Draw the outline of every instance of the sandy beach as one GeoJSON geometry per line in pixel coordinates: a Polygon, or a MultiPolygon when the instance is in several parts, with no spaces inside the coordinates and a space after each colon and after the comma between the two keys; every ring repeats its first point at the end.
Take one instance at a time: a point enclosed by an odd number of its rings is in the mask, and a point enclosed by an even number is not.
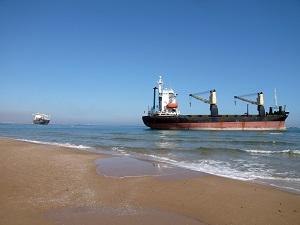
{"type": "Polygon", "coordinates": [[[267,186],[209,175],[183,175],[177,171],[168,179],[163,179],[159,175],[153,176],[122,177],[102,175],[99,158],[108,158],[112,156],[92,153],[85,151],[55,146],[29,143],[8,139],[0,139],[0,224],[6,225],[65,224],[69,225],[84,224],[90,225],[105,224],[196,224],[224,225],[235,224],[251,225],[255,224],[294,225],[300,224],[300,195],[287,192],[267,186]]]}

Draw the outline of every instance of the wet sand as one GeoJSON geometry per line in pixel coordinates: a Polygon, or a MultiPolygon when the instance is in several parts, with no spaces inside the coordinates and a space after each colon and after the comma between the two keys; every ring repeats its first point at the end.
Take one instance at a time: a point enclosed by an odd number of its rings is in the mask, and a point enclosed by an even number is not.
{"type": "Polygon", "coordinates": [[[149,162],[136,162],[130,159],[120,160],[112,166],[115,161],[107,160],[108,156],[55,146],[28,143],[0,138],[0,224],[7,225],[65,224],[69,225],[120,224],[225,224],[256,224],[295,225],[300,224],[300,195],[286,192],[267,186],[247,182],[243,182],[209,175],[190,173],[184,170],[153,165],[153,169],[147,169],[149,162]],[[105,158],[101,164],[101,158],[105,158]]]}
{"type": "Polygon", "coordinates": [[[159,179],[169,180],[172,179],[185,179],[194,177],[198,177],[208,175],[208,174],[181,168],[175,166],[160,162],[156,162],[147,160],[138,159],[126,156],[117,157],[115,156],[113,157],[96,159],[95,164],[96,162],[96,170],[98,174],[103,175],[107,177],[126,178],[139,177],[155,177],[159,179]]]}

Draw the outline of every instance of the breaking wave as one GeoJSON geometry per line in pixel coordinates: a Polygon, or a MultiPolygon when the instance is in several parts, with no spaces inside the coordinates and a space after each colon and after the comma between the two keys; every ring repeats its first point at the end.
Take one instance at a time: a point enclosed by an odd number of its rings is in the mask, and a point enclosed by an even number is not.
{"type": "Polygon", "coordinates": [[[300,155],[300,150],[285,149],[283,150],[273,150],[253,149],[248,149],[230,148],[210,147],[200,147],[196,149],[185,149],[185,151],[195,152],[199,152],[199,153],[208,155],[209,154],[218,154],[222,153],[231,154],[241,154],[245,153],[254,154],[281,154],[296,155],[300,155]]]}
{"type": "Polygon", "coordinates": [[[176,166],[194,171],[197,171],[205,173],[219,176],[234,179],[246,181],[256,180],[259,181],[265,181],[273,186],[297,191],[298,194],[300,190],[298,184],[297,187],[290,187],[290,185],[286,186],[283,182],[287,182],[300,183],[300,177],[282,177],[277,175],[273,175],[270,170],[261,168],[257,169],[259,170],[254,170],[242,171],[236,168],[233,168],[229,162],[224,162],[216,160],[200,160],[196,162],[177,161],[167,157],[152,155],[148,155],[153,159],[157,161],[167,163],[176,166]],[[279,182],[279,184],[275,183],[279,182]]]}
{"type": "Polygon", "coordinates": [[[249,153],[262,154],[281,154],[300,155],[300,150],[292,150],[289,149],[285,150],[279,150],[275,151],[265,150],[241,150],[249,153]]]}

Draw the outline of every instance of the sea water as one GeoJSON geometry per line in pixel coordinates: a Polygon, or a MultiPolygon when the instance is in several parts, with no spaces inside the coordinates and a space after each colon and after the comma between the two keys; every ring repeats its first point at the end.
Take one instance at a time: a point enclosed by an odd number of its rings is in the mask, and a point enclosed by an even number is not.
{"type": "Polygon", "coordinates": [[[152,130],[142,126],[118,126],[96,125],[55,125],[51,124],[46,126],[38,125],[30,125],[0,124],[0,136],[12,138],[32,142],[56,145],[75,148],[85,151],[123,155],[136,158],[153,160],[188,169],[240,180],[248,180],[265,183],[295,192],[300,193],[300,128],[290,128],[285,131],[278,132],[270,131],[204,131],[182,130],[152,130]]]}

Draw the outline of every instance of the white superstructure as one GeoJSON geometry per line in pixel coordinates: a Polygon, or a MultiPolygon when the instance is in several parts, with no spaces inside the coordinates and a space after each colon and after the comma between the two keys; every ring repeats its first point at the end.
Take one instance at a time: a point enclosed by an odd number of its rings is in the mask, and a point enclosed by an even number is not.
{"type": "Polygon", "coordinates": [[[33,114],[34,118],[32,119],[36,120],[40,120],[42,119],[46,120],[50,120],[50,116],[45,114],[39,113],[33,114]]]}
{"type": "Polygon", "coordinates": [[[157,83],[157,87],[154,88],[154,104],[151,111],[149,111],[149,114],[153,115],[154,114],[164,116],[174,116],[179,115],[178,105],[176,99],[177,94],[175,93],[173,89],[165,88],[163,87],[163,83],[162,76],[160,76],[158,81],[157,83]],[[156,89],[158,92],[158,108],[155,104],[156,92],[155,93],[156,89]]]}

